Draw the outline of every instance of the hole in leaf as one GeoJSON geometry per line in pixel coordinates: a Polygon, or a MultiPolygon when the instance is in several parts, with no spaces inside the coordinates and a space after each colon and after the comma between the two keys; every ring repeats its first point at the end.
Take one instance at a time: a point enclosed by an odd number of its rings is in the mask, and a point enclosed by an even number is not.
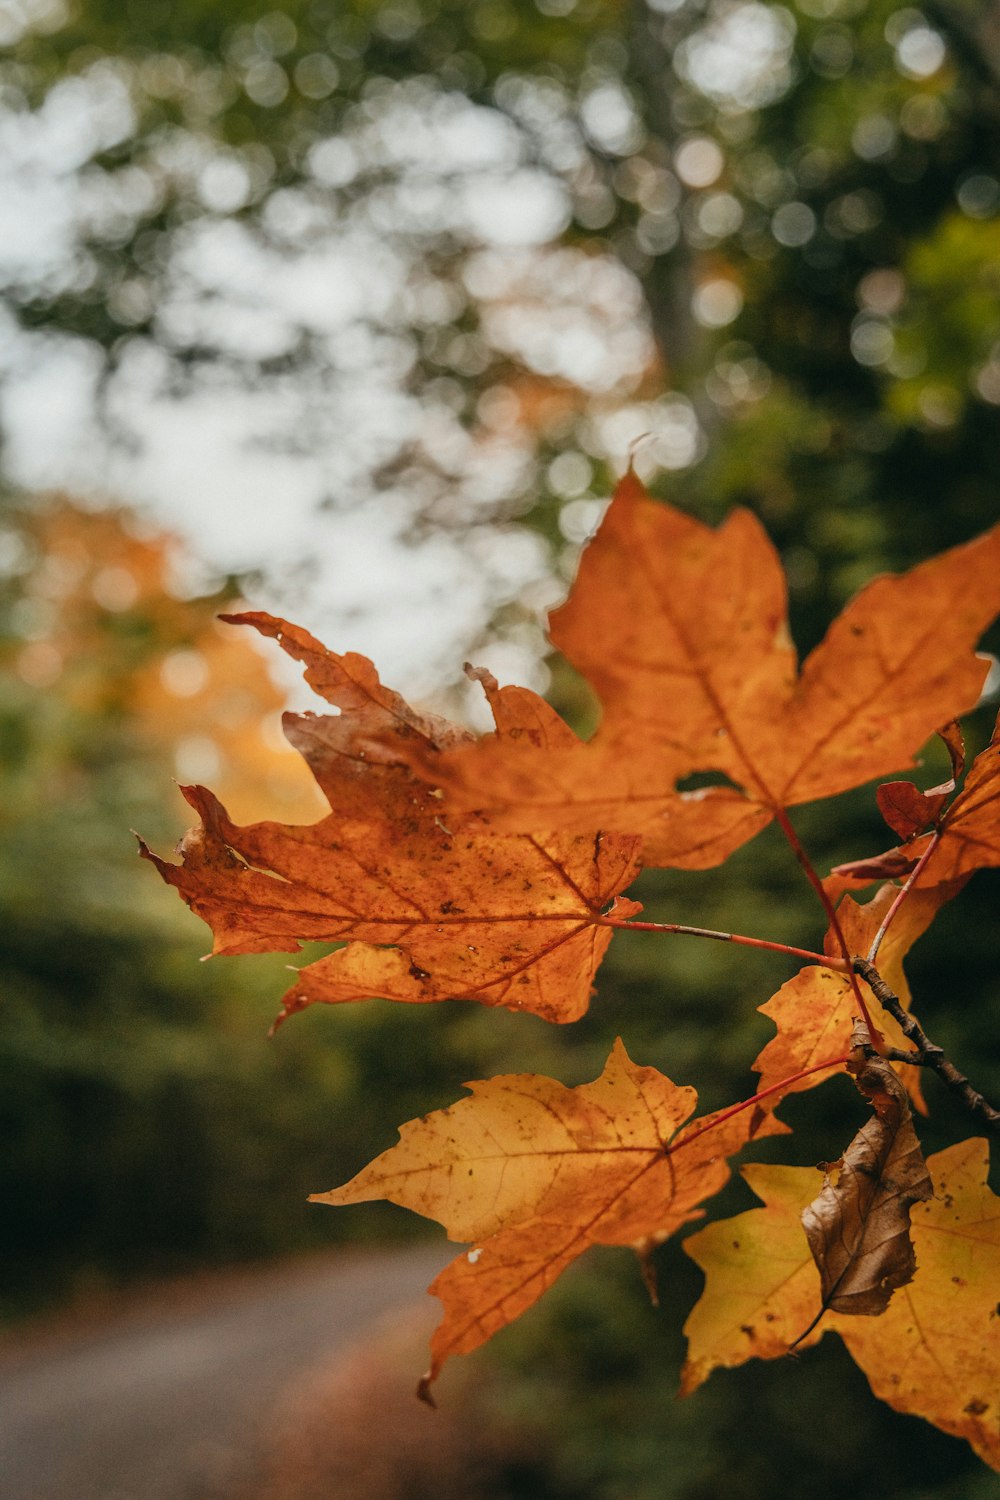
{"type": "Polygon", "coordinates": [[[695,772],[677,781],[677,792],[689,792],[701,790],[706,788],[723,787],[737,790],[741,790],[737,784],[724,772],[712,770],[713,771],[695,772]]]}

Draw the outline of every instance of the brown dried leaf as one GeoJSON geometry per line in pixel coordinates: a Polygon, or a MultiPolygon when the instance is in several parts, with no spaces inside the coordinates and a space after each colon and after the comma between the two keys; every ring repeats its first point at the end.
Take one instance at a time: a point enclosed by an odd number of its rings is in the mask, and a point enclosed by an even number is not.
{"type": "Polygon", "coordinates": [[[876,798],[880,811],[887,824],[901,837],[908,840],[934,823],[954,789],[954,781],[925,791],[919,790],[914,783],[907,781],[895,781],[881,784],[876,790],[876,798]]]}
{"type": "Polygon", "coordinates": [[[910,1206],[933,1197],[933,1188],[913,1127],[905,1092],[886,1060],[858,1049],[855,1061],[848,1066],[859,1089],[873,1106],[874,1116],[860,1128],[839,1164],[834,1165],[819,1196],[802,1213],[802,1223],[821,1277],[822,1305],[834,1311],[854,1315],[876,1315],[885,1309],[894,1290],[912,1280],[916,1263],[909,1231],[910,1206]]]}

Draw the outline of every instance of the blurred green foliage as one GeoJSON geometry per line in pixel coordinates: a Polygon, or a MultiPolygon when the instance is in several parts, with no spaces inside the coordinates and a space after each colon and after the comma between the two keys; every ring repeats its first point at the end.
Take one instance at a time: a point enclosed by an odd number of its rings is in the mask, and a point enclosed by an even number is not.
{"type": "MultiPolygon", "coordinates": [[[[343,389],[377,368],[425,413],[360,454],[350,491],[374,505],[387,487],[412,497],[415,529],[477,525],[489,509],[541,532],[564,576],[633,437],[652,430],[649,464],[663,490],[714,519],[736,502],[758,510],[788,557],[796,619],[804,645],[873,569],[903,566],[973,534],[994,517],[1000,469],[1000,361],[996,243],[1000,189],[1000,49],[994,16],[971,0],[801,0],[794,5],[722,0],[285,0],[163,0],[131,6],[24,0],[8,16],[0,59],[0,104],[60,151],[74,110],[90,112],[66,159],[79,191],[59,232],[61,250],[0,266],[0,293],[21,328],[70,338],[104,361],[99,394],[111,426],[124,420],[118,396],[148,381],[170,395],[243,383],[272,392],[292,452],[345,441],[343,389]],[[360,247],[392,294],[359,300],[356,331],[334,336],[308,305],[260,313],[261,294],[196,265],[199,244],[275,269],[300,264],[321,244],[360,247]],[[483,498],[461,434],[511,467],[507,490],[483,498]],[[519,241],[520,199],[488,193],[505,182],[529,201],[546,182],[549,224],[519,241]],[[485,190],[478,218],[468,196],[485,190]]],[[[531,609],[511,604],[495,628],[522,632],[531,609]]]]}
{"type": "MultiPolygon", "coordinates": [[[[89,80],[99,97],[126,97],[131,115],[79,147],[86,191],[63,263],[5,272],[7,305],[25,326],[74,334],[103,348],[110,376],[148,340],[169,354],[180,382],[213,364],[280,383],[292,369],[332,372],[340,357],[300,311],[264,355],[242,347],[212,314],[213,297],[194,275],[188,294],[203,316],[172,317],[166,309],[193,274],[185,257],[195,225],[228,219],[252,242],[292,255],[321,237],[372,231],[410,266],[407,295],[371,317],[374,331],[391,336],[406,388],[453,410],[470,431],[482,424],[483,398],[530,378],[565,386],[577,378],[548,350],[497,334],[490,293],[467,270],[489,236],[442,206],[435,184],[461,198],[468,180],[459,160],[481,117],[462,110],[465,100],[504,123],[503,171],[529,166],[557,185],[566,205],[562,244],[619,261],[640,285],[667,379],[698,419],[699,444],[666,457],[673,493],[715,516],[735,501],[754,505],[795,555],[799,592],[828,609],[875,566],[903,564],[973,532],[996,512],[1000,411],[995,245],[1000,189],[1000,46],[991,14],[967,0],[936,0],[922,9],[892,0],[802,0],[794,8],[748,0],[549,0],[470,4],[446,0],[332,0],[51,4],[24,2],[0,70],[8,110],[50,112],[72,80],[89,80]],[[443,129],[436,163],[407,131],[421,118],[443,129]],[[431,314],[418,294],[432,283],[449,291],[431,314]]],[[[555,514],[580,496],[550,458],[581,450],[593,467],[589,494],[605,494],[608,470],[591,420],[601,385],[588,382],[581,399],[537,423],[534,480],[511,503],[561,547],[555,514]]],[[[417,485],[421,468],[450,468],[439,455],[404,444],[377,463],[417,485]]],[[[638,364],[612,384],[614,397],[660,398],[664,371],[638,364]]]]}
{"type": "MultiPolygon", "coordinates": [[[[374,335],[393,342],[401,384],[475,435],[515,391],[532,461],[497,509],[544,535],[564,576],[607,491],[614,457],[603,424],[610,405],[624,408],[632,437],[651,426],[657,488],[711,520],[744,503],[763,516],[787,563],[796,638],[808,648],[852,590],[881,568],[905,566],[978,532],[1000,515],[1000,40],[994,13],[970,0],[796,0],[535,0],[133,0],[23,8],[0,64],[4,108],[29,118],[75,80],[117,81],[131,102],[132,123],[85,158],[80,172],[105,209],[81,216],[61,266],[6,275],[6,304],[22,328],[84,340],[105,360],[107,391],[139,344],[165,351],[177,389],[214,372],[262,383],[335,374],[340,353],[302,318],[263,357],[225,340],[200,289],[188,321],[163,315],[186,275],[182,252],[197,224],[235,222],[250,241],[291,257],[312,239],[363,225],[407,260],[407,288],[441,293],[436,314],[403,297],[371,319],[374,335]],[[512,162],[548,177],[565,197],[564,223],[499,292],[469,272],[484,239],[406,193],[436,180],[426,161],[408,161],[391,113],[403,101],[419,114],[467,100],[513,131],[512,162]],[[558,362],[548,344],[498,337],[495,307],[518,300],[517,276],[544,262],[528,306],[540,327],[578,258],[623,272],[605,295],[609,320],[650,329],[650,347],[602,383],[558,362]]],[[[136,738],[126,711],[87,716],[50,693],[42,706],[13,678],[3,688],[3,930],[4,1188],[18,1211],[3,1266],[10,1307],[86,1279],[312,1243],[329,1235],[407,1232],[387,1210],[331,1216],[299,1205],[392,1140],[394,1123],[455,1096],[459,1077],[533,1068],[573,1083],[595,1075],[617,1030],[636,1058],[697,1084],[708,1107],[748,1092],[747,1063],[771,1030],[755,1010],[789,974],[779,959],[686,940],[615,939],[592,1014],[571,1031],[464,1007],[362,1007],[300,1017],[270,1045],[263,1034],[284,980],[277,961],[196,968],[192,922],[134,868],[125,828],[168,837],[167,761],[136,738]]],[[[678,1249],[662,1251],[665,1312],[654,1318],[624,1257],[600,1256],[496,1344],[508,1371],[506,1404],[538,1437],[555,1496],[760,1500],[802,1486],[823,1498],[985,1500],[991,1482],[960,1444],[876,1405],[834,1340],[796,1364],[720,1373],[684,1407],[673,1406],[681,1322],[699,1279],[678,1249]]],[[[1000,1092],[995,881],[978,876],[908,965],[923,1022],[988,1091],[1000,1092]]],[[[773,831],[717,872],[646,874],[640,886],[650,914],[816,944],[821,923],[773,831]]],[[[872,851],[886,840],[867,793],[796,816],[819,866],[872,851]]],[[[833,1156],[858,1115],[847,1088],[834,1083],[788,1104],[798,1161],[833,1156]]],[[[460,524],[459,480],[431,445],[398,444],[373,480],[422,487],[426,469],[438,473],[419,524],[460,524]]],[[[931,1083],[930,1150],[968,1132],[965,1120],[931,1083]]],[[[587,690],[556,662],[552,695],[579,724],[594,722],[587,690]]],[[[457,109],[443,129],[454,141],[471,119],[457,109]]],[[[989,733],[989,708],[970,727],[975,749],[989,733]]],[[[447,199],[466,180],[443,169],[447,199]]],[[[722,1206],[747,1204],[737,1185],[722,1206]]]]}
{"type": "Polygon", "coordinates": [[[155,594],[112,608],[76,589],[44,618],[37,585],[55,561],[33,511],[7,505],[0,530],[5,569],[0,600],[0,1066],[1,1191],[9,1207],[0,1241],[1,1317],[154,1273],[316,1246],[346,1237],[406,1233],[402,1214],[351,1220],[309,1207],[305,1198],[357,1170],[376,1144],[390,1144],[394,1120],[446,1101],[455,1070],[442,1023],[410,1014],[387,1021],[388,1005],[352,1009],[335,1039],[307,1022],[267,1036],[288,977],[284,959],[267,957],[255,965],[198,964],[207,944],[197,922],[165,893],[150,868],[139,863],[132,826],[160,848],[170,848],[189,820],[173,781],[179,732],[165,699],[153,733],[140,712],[136,681],[172,651],[196,645],[227,595],[185,601],[155,594]],[[71,619],[81,650],[53,663],[60,616],[71,619]],[[39,673],[54,675],[40,692],[39,673]]]}

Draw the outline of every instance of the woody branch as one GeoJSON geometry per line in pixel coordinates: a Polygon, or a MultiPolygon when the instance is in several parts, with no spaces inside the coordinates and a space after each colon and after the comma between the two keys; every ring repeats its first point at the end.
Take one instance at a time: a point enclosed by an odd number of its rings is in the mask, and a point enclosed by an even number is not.
{"type": "Polygon", "coordinates": [[[967,1109],[992,1133],[1000,1135],[1000,1111],[990,1104],[946,1056],[942,1048],[930,1040],[915,1019],[905,1011],[899,1000],[871,962],[856,955],[852,960],[855,973],[864,979],[882,1006],[896,1021],[915,1049],[912,1054],[895,1049],[887,1055],[914,1065],[928,1067],[937,1073],[947,1087],[960,1098],[967,1109]]]}

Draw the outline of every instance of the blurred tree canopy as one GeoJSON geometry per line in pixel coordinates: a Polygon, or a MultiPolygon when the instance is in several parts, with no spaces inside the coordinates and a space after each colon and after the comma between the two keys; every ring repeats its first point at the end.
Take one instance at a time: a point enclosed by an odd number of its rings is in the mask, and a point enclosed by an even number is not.
{"type": "Polygon", "coordinates": [[[403,491],[417,526],[471,525],[484,514],[521,515],[569,554],[593,526],[609,475],[642,431],[653,435],[639,462],[708,514],[739,500],[758,508],[791,551],[793,586],[825,613],[877,565],[898,565],[975,531],[994,513],[1000,446],[1000,303],[996,229],[1000,195],[1000,33],[990,11],[969,0],[935,0],[921,8],[885,0],[523,0],[288,0],[151,0],[140,5],[8,0],[0,13],[4,131],[21,176],[35,166],[62,198],[41,194],[40,247],[24,232],[0,268],[6,304],[20,328],[85,344],[107,420],[129,432],[136,391],[248,382],[269,393],[269,440],[303,449],[344,434],[364,388],[383,413],[341,473],[352,500],[403,491]]]}

